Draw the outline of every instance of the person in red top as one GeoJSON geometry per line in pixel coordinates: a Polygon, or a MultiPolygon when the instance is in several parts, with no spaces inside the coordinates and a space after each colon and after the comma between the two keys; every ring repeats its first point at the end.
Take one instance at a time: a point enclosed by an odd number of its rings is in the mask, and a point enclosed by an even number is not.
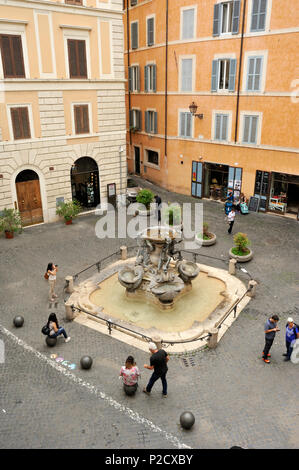
{"type": "Polygon", "coordinates": [[[123,384],[124,390],[127,395],[132,395],[136,392],[138,385],[138,378],[140,377],[140,373],[138,367],[137,367],[133,357],[129,355],[126,361],[125,366],[122,366],[120,373],[120,377],[124,378],[123,379],[123,384]]]}

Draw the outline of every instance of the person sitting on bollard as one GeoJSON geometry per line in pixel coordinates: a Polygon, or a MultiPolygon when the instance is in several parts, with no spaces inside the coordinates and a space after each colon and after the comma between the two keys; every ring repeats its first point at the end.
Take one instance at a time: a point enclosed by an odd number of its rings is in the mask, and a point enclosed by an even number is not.
{"type": "Polygon", "coordinates": [[[64,328],[59,326],[57,318],[55,313],[51,313],[49,316],[47,324],[50,330],[49,337],[52,338],[56,338],[60,335],[62,334],[64,337],[66,342],[70,341],[71,338],[68,336],[64,328]]]}
{"type": "Polygon", "coordinates": [[[140,377],[140,373],[138,367],[137,367],[133,357],[129,355],[125,363],[125,366],[122,366],[120,372],[120,377],[122,377],[123,381],[123,386],[124,390],[127,395],[131,395],[135,394],[136,391],[138,386],[138,378],[140,377]]]}

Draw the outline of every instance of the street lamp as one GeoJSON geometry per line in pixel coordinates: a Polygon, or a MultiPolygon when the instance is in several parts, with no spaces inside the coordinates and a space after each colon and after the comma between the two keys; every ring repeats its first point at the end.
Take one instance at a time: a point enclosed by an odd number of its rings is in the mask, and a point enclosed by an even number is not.
{"type": "Polygon", "coordinates": [[[190,114],[191,113],[194,117],[198,117],[199,119],[203,119],[203,114],[196,114],[197,109],[198,107],[194,101],[189,105],[190,114]]]}

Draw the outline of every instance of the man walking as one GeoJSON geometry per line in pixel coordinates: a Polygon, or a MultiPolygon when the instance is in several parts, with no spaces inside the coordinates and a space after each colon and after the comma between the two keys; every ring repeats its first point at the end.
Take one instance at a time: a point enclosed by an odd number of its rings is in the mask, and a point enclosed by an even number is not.
{"type": "Polygon", "coordinates": [[[235,217],[235,209],[233,206],[231,210],[228,214],[227,217],[229,225],[228,232],[230,234],[231,234],[234,223],[235,217]]]}
{"type": "Polygon", "coordinates": [[[287,357],[283,360],[288,361],[289,361],[291,357],[293,350],[293,346],[296,339],[299,338],[299,331],[297,326],[294,322],[293,318],[289,317],[287,320],[286,331],[286,349],[287,349],[286,353],[282,355],[287,357]]]}
{"type": "Polygon", "coordinates": [[[167,363],[169,360],[169,355],[162,349],[158,350],[156,344],[150,341],[149,345],[149,349],[152,354],[150,358],[150,365],[145,364],[144,368],[154,371],[146,387],[144,387],[143,392],[149,395],[153,386],[156,381],[160,378],[162,382],[163,389],[162,393],[163,397],[167,397],[167,386],[166,375],[168,370],[167,363]]]}
{"type": "Polygon", "coordinates": [[[272,345],[277,331],[280,331],[277,326],[278,320],[279,322],[279,318],[277,315],[273,315],[266,321],[264,329],[265,333],[265,344],[263,352],[263,356],[262,358],[265,363],[270,363],[269,357],[272,357],[269,353],[270,350],[272,345]]]}
{"type": "Polygon", "coordinates": [[[155,198],[156,208],[156,212],[158,220],[158,225],[162,224],[161,223],[161,207],[162,201],[160,196],[159,195],[155,195],[154,200],[155,198]]]}

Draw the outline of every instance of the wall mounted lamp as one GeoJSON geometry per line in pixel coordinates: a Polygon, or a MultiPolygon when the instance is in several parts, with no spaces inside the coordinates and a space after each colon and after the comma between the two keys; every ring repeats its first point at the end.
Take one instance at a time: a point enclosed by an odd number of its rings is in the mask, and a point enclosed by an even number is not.
{"type": "Polygon", "coordinates": [[[190,113],[195,117],[199,117],[197,118],[201,119],[203,118],[203,114],[196,114],[197,108],[199,107],[195,104],[194,100],[189,106],[190,113]]]}

